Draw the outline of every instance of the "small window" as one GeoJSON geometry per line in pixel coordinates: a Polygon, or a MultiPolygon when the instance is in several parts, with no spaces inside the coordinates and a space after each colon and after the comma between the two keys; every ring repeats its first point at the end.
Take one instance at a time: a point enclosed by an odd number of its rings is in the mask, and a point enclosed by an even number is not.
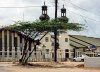
{"type": "Polygon", "coordinates": [[[51,43],[51,46],[54,46],[54,43],[51,43]]]}
{"type": "Polygon", "coordinates": [[[7,57],[7,52],[5,52],[5,57],[7,57]]]}
{"type": "Polygon", "coordinates": [[[69,49],[65,49],[65,52],[69,52],[69,49]]]}
{"type": "Polygon", "coordinates": [[[48,54],[49,53],[49,49],[46,49],[46,53],[48,54]]]}
{"type": "Polygon", "coordinates": [[[9,54],[10,55],[12,55],[11,51],[9,54]]]}
{"type": "Polygon", "coordinates": [[[68,42],[68,38],[65,38],[65,42],[68,42]]]}
{"type": "Polygon", "coordinates": [[[48,37],[45,37],[45,41],[48,42],[49,41],[48,37]]]}
{"type": "Polygon", "coordinates": [[[10,51],[9,56],[10,57],[12,57],[12,53],[10,51]]]}
{"type": "Polygon", "coordinates": [[[17,52],[15,52],[15,55],[17,55],[17,52]]]}

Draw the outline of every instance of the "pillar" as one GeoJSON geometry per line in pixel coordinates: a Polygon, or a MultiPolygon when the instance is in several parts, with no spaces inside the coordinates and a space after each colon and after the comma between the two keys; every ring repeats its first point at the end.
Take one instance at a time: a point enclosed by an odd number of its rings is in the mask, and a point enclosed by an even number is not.
{"type": "Polygon", "coordinates": [[[20,37],[17,33],[17,52],[18,58],[19,60],[21,55],[20,48],[21,48],[20,45],[20,37]]]}
{"type": "Polygon", "coordinates": [[[15,60],[15,52],[14,41],[14,33],[12,33],[12,58],[14,62],[15,60]]]}
{"type": "Polygon", "coordinates": [[[7,31],[7,61],[9,58],[9,31],[7,31]]]}
{"type": "Polygon", "coordinates": [[[5,52],[4,47],[4,31],[2,29],[2,58],[4,61],[4,50],[5,52]]]}

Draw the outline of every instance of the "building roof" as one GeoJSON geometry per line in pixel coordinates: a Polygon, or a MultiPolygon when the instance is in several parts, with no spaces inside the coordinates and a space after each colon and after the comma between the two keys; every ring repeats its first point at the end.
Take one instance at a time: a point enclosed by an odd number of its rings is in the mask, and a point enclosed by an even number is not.
{"type": "Polygon", "coordinates": [[[69,35],[70,43],[70,45],[77,47],[88,47],[92,45],[94,45],[98,47],[99,45],[100,47],[100,38],[89,37],[85,36],[77,35],[69,35]]]}

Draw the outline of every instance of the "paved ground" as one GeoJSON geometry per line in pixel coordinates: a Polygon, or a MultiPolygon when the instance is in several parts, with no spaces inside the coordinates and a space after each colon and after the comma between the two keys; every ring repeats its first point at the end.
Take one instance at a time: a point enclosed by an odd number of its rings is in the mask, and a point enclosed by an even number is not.
{"type": "Polygon", "coordinates": [[[8,70],[4,70],[6,69],[2,66],[0,66],[0,72],[10,72],[8,70]]]}
{"type": "Polygon", "coordinates": [[[5,70],[0,68],[0,72],[10,72],[6,70],[5,70]]]}
{"type": "Polygon", "coordinates": [[[10,67],[14,64],[10,63],[11,64],[7,63],[0,63],[0,72],[11,72],[7,69],[5,68],[10,67]]]}
{"type": "Polygon", "coordinates": [[[75,66],[83,64],[82,62],[70,62],[60,63],[46,62],[34,62],[36,63],[30,63],[35,65],[33,66],[22,66],[10,63],[9,64],[7,63],[0,63],[0,72],[100,72],[100,69],[98,68],[87,68],[79,67],[79,68],[75,66]]]}

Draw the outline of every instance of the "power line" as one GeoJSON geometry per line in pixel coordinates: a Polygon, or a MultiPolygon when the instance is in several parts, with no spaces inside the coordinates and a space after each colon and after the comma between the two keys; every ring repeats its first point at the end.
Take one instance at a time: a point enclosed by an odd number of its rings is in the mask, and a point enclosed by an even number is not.
{"type": "MultiPolygon", "coordinates": [[[[83,8],[82,8],[79,6],[71,2],[73,1],[70,0],[65,2],[69,3],[75,7],[77,7],[77,8],[89,13],[94,14],[92,15],[100,16],[100,15],[96,15],[96,14],[89,11],[83,8]]],[[[64,0],[64,1],[65,1],[66,0],[64,0]]]]}
{"type": "MultiPolygon", "coordinates": [[[[27,8],[38,7],[42,7],[40,6],[12,6],[10,7],[0,7],[1,8],[27,8]]],[[[50,7],[54,7],[52,6],[47,6],[50,7]]]]}
{"type": "Polygon", "coordinates": [[[69,9],[67,10],[77,15],[84,17],[88,19],[96,22],[100,22],[100,21],[96,20],[92,18],[87,17],[83,15],[79,14],[69,10],[69,9]]]}
{"type": "MultiPolygon", "coordinates": [[[[71,13],[73,13],[79,16],[81,16],[93,21],[98,22],[100,23],[100,21],[89,17],[83,15],[72,11],[68,9],[66,10],[69,11],[71,13]]],[[[60,5],[59,7],[61,8],[60,5]]]]}
{"type": "Polygon", "coordinates": [[[85,20],[82,16],[83,21],[84,19],[85,25],[86,23],[91,30],[93,34],[94,33],[96,36],[100,37],[99,36],[93,29],[95,29],[90,25],[89,24],[86,19],[85,20]]]}

